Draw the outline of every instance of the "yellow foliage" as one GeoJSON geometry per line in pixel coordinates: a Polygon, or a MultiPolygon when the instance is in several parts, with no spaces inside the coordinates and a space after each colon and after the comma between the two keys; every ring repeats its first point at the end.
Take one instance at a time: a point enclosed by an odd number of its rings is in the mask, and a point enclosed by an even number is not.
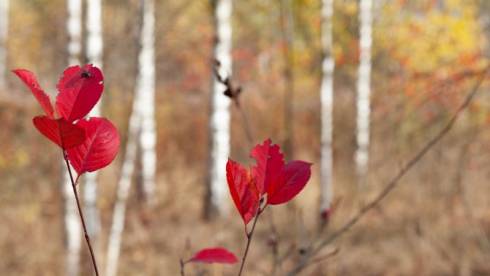
{"type": "Polygon", "coordinates": [[[481,31],[478,23],[474,4],[469,1],[457,0],[445,1],[444,7],[440,8],[433,7],[427,11],[404,13],[405,6],[395,3],[387,4],[382,13],[380,31],[375,33],[375,41],[385,44],[383,48],[390,48],[392,55],[411,71],[423,73],[431,72],[446,66],[452,66],[470,60],[467,58],[479,54],[481,45],[480,36],[481,31]]]}

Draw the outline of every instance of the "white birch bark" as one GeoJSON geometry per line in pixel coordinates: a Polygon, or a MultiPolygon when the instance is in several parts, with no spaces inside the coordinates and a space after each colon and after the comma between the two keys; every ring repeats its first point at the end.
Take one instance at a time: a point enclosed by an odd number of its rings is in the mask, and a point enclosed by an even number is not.
{"type": "Polygon", "coordinates": [[[130,116],[128,134],[124,159],[120,177],[117,188],[117,197],[114,209],[112,224],[108,240],[108,246],[105,276],[115,276],[117,273],[117,269],[120,252],[122,234],[124,229],[126,205],[129,194],[132,178],[134,172],[137,149],[137,141],[140,130],[141,112],[140,96],[136,94],[133,103],[132,111],[130,116]]]}
{"type": "Polygon", "coordinates": [[[355,160],[359,179],[359,183],[365,182],[368,168],[370,132],[370,86],[371,64],[372,27],[372,0],[360,0],[360,12],[359,16],[360,24],[360,63],[358,71],[357,90],[357,131],[356,136],[357,144],[357,148],[355,156],[355,160]]]}
{"type": "Polygon", "coordinates": [[[139,144],[141,148],[142,180],[143,191],[145,198],[150,205],[154,203],[156,164],[156,155],[155,151],[156,141],[155,116],[154,112],[155,106],[155,62],[154,45],[155,41],[154,36],[154,25],[155,19],[154,2],[146,0],[143,3],[143,23],[141,33],[141,47],[139,57],[139,67],[137,81],[136,93],[141,95],[141,105],[145,107],[141,109],[141,131],[139,139],[139,144]]]}
{"type": "MultiPolygon", "coordinates": [[[[87,34],[86,43],[86,54],[88,62],[102,69],[103,42],[102,33],[101,0],[87,0],[86,25],[87,34]]],[[[100,230],[100,218],[97,207],[97,172],[86,173],[85,178],[85,184],[83,187],[87,232],[94,243],[100,230]]],[[[101,102],[99,101],[90,113],[90,116],[100,116],[100,108],[101,102]]]]}
{"type": "Polygon", "coordinates": [[[323,57],[322,66],[321,99],[321,186],[321,195],[320,212],[324,212],[330,208],[333,195],[333,189],[332,185],[333,177],[332,135],[333,131],[333,77],[335,62],[332,53],[332,27],[333,5],[333,0],[322,0],[322,10],[321,14],[322,18],[322,41],[323,57]]]}
{"type": "Polygon", "coordinates": [[[0,89],[6,88],[6,74],[7,52],[7,39],[8,35],[9,7],[9,0],[0,0],[0,89]]]}
{"type": "Polygon", "coordinates": [[[138,142],[142,140],[140,133],[142,130],[143,110],[148,108],[148,100],[144,101],[144,97],[149,95],[144,95],[146,89],[154,84],[154,67],[151,68],[151,72],[144,72],[153,76],[153,80],[148,85],[148,80],[144,79],[142,69],[143,65],[147,64],[149,59],[153,65],[154,56],[153,51],[153,45],[149,51],[145,47],[145,43],[152,42],[155,38],[145,38],[145,35],[151,34],[153,37],[154,13],[154,4],[153,0],[142,0],[143,22],[141,30],[141,47],[138,60],[139,66],[139,71],[137,79],[136,88],[131,115],[130,115],[128,135],[124,160],[118,187],[116,203],[114,208],[113,219],[109,238],[106,265],[106,276],[115,276],[117,272],[123,230],[124,229],[126,206],[137,156],[137,150],[138,142]],[[150,27],[146,26],[150,23],[150,27]]]}
{"type": "MultiPolygon", "coordinates": [[[[212,80],[212,91],[210,107],[209,136],[210,134],[210,163],[208,185],[210,185],[208,198],[206,200],[210,201],[211,208],[219,213],[223,213],[227,211],[227,189],[225,168],[230,149],[230,112],[229,110],[230,100],[222,94],[226,88],[214,76],[212,80]]],[[[219,61],[221,65],[219,69],[222,76],[231,75],[232,69],[231,49],[232,47],[232,24],[231,20],[232,6],[232,0],[216,0],[214,5],[213,17],[216,33],[216,40],[214,48],[214,58],[219,61]]]]}
{"type": "Polygon", "coordinates": [[[115,276],[117,272],[118,260],[120,252],[121,239],[124,228],[126,205],[129,194],[132,178],[134,171],[136,158],[138,137],[140,131],[141,113],[141,104],[140,95],[135,94],[133,102],[133,106],[129,121],[129,126],[124,159],[120,178],[118,184],[117,196],[113,215],[112,224],[109,236],[106,264],[106,276],[115,276]]]}
{"type": "MultiPolygon", "coordinates": [[[[79,267],[80,258],[81,240],[82,234],[81,225],[75,199],[71,185],[70,179],[64,162],[62,162],[62,169],[64,176],[62,183],[63,187],[62,189],[64,197],[65,211],[65,230],[67,251],[66,260],[66,276],[75,276],[79,274],[80,266],[79,267]]],[[[81,0],[67,0],[68,17],[67,26],[67,30],[69,39],[68,46],[68,61],[70,65],[78,64],[81,50],[81,33],[82,29],[81,14],[81,0]]]]}

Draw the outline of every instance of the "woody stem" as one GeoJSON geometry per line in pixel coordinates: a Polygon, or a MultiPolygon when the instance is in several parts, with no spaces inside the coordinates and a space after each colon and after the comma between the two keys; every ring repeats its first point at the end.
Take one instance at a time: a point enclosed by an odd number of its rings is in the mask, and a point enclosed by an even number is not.
{"type": "MultiPolygon", "coordinates": [[[[91,258],[95,273],[96,276],[99,276],[98,268],[97,265],[93,249],[90,240],[87,230],[79,198],[77,193],[76,186],[76,181],[74,181],[73,175],[71,169],[66,152],[67,151],[63,151],[63,155],[65,162],[69,175],[73,191],[76,201],[79,214],[80,218],[83,228],[85,239],[90,252],[91,258]]],[[[78,181],[78,176],[77,179],[78,181]]]]}

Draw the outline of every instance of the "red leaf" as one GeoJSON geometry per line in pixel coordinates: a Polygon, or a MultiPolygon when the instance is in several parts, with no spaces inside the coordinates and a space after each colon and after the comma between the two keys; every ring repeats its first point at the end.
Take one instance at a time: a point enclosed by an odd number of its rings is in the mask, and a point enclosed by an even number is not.
{"type": "Polygon", "coordinates": [[[302,161],[290,161],[284,168],[282,172],[282,181],[278,182],[280,184],[276,187],[274,187],[268,195],[268,204],[276,205],[288,202],[290,200],[298,194],[304,187],[309,179],[311,175],[311,170],[310,168],[312,164],[302,161]]]}
{"type": "Polygon", "coordinates": [[[22,69],[17,69],[12,71],[30,88],[32,93],[41,106],[44,111],[49,118],[54,118],[54,110],[49,97],[40,86],[34,74],[28,70],[22,69]]]}
{"type": "Polygon", "coordinates": [[[73,66],[69,67],[64,71],[62,76],[58,83],[57,87],[59,91],[56,101],[56,107],[59,114],[68,121],[71,122],[85,117],[95,105],[100,98],[104,87],[103,82],[103,76],[101,71],[96,67],[89,64],[82,67],[78,66],[73,66]]]}
{"type": "Polygon", "coordinates": [[[86,136],[84,143],[67,151],[69,160],[72,165],[79,175],[83,174],[85,172],[91,172],[102,168],[110,164],[116,156],[118,151],[120,142],[117,130],[108,119],[92,117],[86,120],[84,119],[77,122],[76,125],[85,130],[86,136]]]}
{"type": "Polygon", "coordinates": [[[259,206],[259,194],[256,188],[253,180],[248,170],[237,163],[230,159],[229,159],[226,166],[227,180],[231,195],[234,202],[239,212],[243,219],[246,225],[255,215],[259,206]]]}
{"type": "Polygon", "coordinates": [[[276,187],[281,179],[282,169],[284,166],[284,161],[283,156],[278,145],[272,144],[271,139],[266,139],[261,146],[261,144],[256,145],[252,150],[250,154],[252,158],[256,159],[256,166],[252,167],[252,175],[256,182],[257,189],[261,195],[269,191],[269,189],[276,187]]]}
{"type": "Polygon", "coordinates": [[[85,133],[84,129],[70,123],[63,119],[52,119],[46,116],[38,116],[33,118],[33,123],[38,130],[46,137],[58,145],[62,148],[67,149],[72,148],[81,144],[82,144],[85,139],[85,133]]]}
{"type": "Polygon", "coordinates": [[[231,252],[224,248],[218,247],[216,248],[208,248],[201,250],[194,255],[189,261],[190,262],[197,262],[212,263],[233,264],[237,262],[238,260],[236,256],[231,252]]]}

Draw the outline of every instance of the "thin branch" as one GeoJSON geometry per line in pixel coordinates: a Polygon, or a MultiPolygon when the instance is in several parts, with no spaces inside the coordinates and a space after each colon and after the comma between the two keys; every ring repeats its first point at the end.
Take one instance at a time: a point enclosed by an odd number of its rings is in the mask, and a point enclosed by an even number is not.
{"type": "Polygon", "coordinates": [[[341,249],[335,248],[333,251],[323,255],[314,259],[312,259],[310,263],[313,264],[325,261],[336,255],[337,255],[340,250],[341,249]]]}
{"type": "Polygon", "coordinates": [[[264,210],[266,206],[265,206],[262,208],[259,206],[257,210],[257,213],[254,219],[252,227],[250,231],[251,232],[246,232],[247,242],[244,254],[243,253],[240,269],[238,275],[239,276],[241,276],[243,271],[244,267],[248,254],[250,246],[255,230],[256,224],[260,215],[264,210]]]}
{"type": "Polygon", "coordinates": [[[180,266],[180,274],[181,276],[185,276],[185,264],[189,261],[185,261],[184,263],[183,259],[181,259],[179,260],[180,266]]]}
{"type": "Polygon", "coordinates": [[[279,246],[280,238],[276,227],[274,223],[272,210],[270,210],[269,213],[269,220],[268,218],[270,232],[269,245],[271,248],[273,260],[272,268],[270,274],[271,275],[276,275],[277,270],[281,271],[281,267],[279,261],[279,246]]]}
{"type": "MultiPolygon", "coordinates": [[[[98,268],[97,265],[94,252],[91,244],[89,236],[87,232],[87,228],[85,222],[82,209],[80,203],[76,188],[76,183],[73,178],[72,172],[69,163],[66,151],[63,150],[63,155],[69,175],[72,187],[75,197],[79,214],[80,218],[83,228],[85,239],[90,252],[91,258],[95,273],[96,276],[99,276],[98,268]]],[[[78,176],[77,179],[78,181],[78,176]]]]}
{"type": "Polygon", "coordinates": [[[247,114],[243,108],[236,99],[235,104],[235,105],[240,113],[240,114],[242,118],[243,125],[247,139],[251,146],[254,142],[253,136],[252,129],[251,129],[247,114]]]}
{"type": "Polygon", "coordinates": [[[444,127],[431,139],[427,142],[417,154],[408,161],[375,198],[362,208],[361,208],[359,212],[336,231],[334,232],[328,237],[320,241],[317,246],[306,253],[302,261],[286,275],[295,275],[302,271],[306,267],[311,264],[310,259],[320,252],[324,247],[338,238],[349,230],[369,211],[378,205],[397,185],[402,177],[405,176],[408,171],[425,156],[427,152],[443,138],[452,128],[461,114],[468,106],[476,95],[490,68],[490,64],[485,68],[472,88],[464,100],[444,127]]]}

